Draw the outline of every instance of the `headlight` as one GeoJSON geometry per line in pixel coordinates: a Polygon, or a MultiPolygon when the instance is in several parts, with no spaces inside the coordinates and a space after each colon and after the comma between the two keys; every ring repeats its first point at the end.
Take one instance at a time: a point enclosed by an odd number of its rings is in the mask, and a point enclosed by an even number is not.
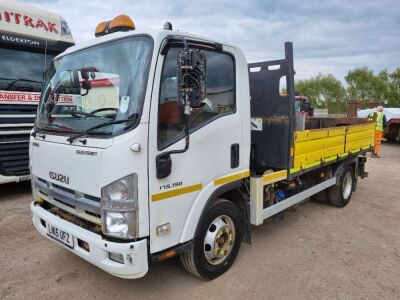
{"type": "Polygon", "coordinates": [[[136,174],[131,174],[116,181],[102,188],[101,195],[102,231],[105,235],[122,238],[135,238],[138,232],[138,193],[137,189],[138,181],[136,174]]]}

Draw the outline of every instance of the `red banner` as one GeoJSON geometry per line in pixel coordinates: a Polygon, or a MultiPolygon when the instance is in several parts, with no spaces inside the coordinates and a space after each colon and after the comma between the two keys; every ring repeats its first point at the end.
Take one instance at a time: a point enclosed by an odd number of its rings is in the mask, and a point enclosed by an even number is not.
{"type": "Polygon", "coordinates": [[[40,93],[28,92],[5,91],[0,91],[0,103],[4,103],[27,104],[36,104],[39,102],[40,98],[40,93]]]}
{"type": "MultiPolygon", "coordinates": [[[[40,93],[32,92],[26,92],[6,91],[0,91],[0,104],[38,104],[38,103],[40,99],[40,93]]],[[[72,95],[61,95],[60,94],[58,103],[72,104],[74,103],[72,95]]]]}

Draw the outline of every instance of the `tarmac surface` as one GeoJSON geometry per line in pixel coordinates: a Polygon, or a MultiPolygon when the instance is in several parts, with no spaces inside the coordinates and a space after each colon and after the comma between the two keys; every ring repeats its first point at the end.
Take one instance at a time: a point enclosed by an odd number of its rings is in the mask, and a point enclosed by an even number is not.
{"type": "Polygon", "coordinates": [[[253,228],[252,245],[244,244],[233,267],[221,277],[209,282],[195,278],[185,271],[176,257],[151,266],[149,272],[144,278],[136,280],[123,280],[110,275],[38,234],[32,225],[29,207],[31,200],[30,183],[0,185],[0,299],[168,299],[206,298],[223,299],[400,299],[400,145],[383,144],[380,159],[368,159],[367,168],[370,177],[359,181],[357,190],[348,206],[341,209],[308,201],[293,211],[286,212],[284,220],[279,222],[267,221],[262,226],[253,228]]]}

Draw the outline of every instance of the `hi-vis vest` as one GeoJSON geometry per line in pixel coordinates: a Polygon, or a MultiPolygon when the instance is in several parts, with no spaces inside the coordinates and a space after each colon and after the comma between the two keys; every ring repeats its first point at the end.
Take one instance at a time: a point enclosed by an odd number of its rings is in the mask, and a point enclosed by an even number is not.
{"type": "Polygon", "coordinates": [[[371,112],[368,117],[368,120],[371,121],[375,121],[376,123],[376,131],[384,132],[383,131],[383,116],[384,116],[382,112],[371,112]]]}

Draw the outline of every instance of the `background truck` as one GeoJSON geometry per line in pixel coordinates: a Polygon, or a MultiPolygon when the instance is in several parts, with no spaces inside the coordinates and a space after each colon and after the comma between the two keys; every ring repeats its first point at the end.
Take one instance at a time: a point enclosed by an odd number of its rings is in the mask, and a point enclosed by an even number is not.
{"type": "Polygon", "coordinates": [[[385,130],[384,137],[389,141],[393,141],[400,142],[400,111],[399,113],[399,117],[397,118],[391,118],[391,119],[387,121],[387,127],[385,130]]]}
{"type": "Polygon", "coordinates": [[[36,8],[29,5],[7,0],[1,0],[0,5],[0,183],[25,180],[29,180],[29,164],[28,159],[29,135],[33,125],[42,86],[43,73],[55,56],[74,44],[68,25],[59,15],[36,8]]]}
{"type": "MultiPolygon", "coordinates": [[[[395,142],[399,142],[400,140],[400,108],[386,108],[385,106],[384,110],[384,114],[386,118],[386,127],[384,131],[384,136],[388,141],[395,142]]],[[[370,113],[375,111],[375,109],[366,109],[362,110],[358,110],[356,115],[360,118],[367,118],[370,113]]]]}
{"type": "Polygon", "coordinates": [[[250,242],[252,225],[259,226],[266,219],[311,197],[338,207],[344,207],[350,200],[359,176],[365,177],[365,153],[374,146],[374,124],[356,118],[350,125],[332,118],[326,123],[322,117],[313,123],[305,122],[306,130],[296,131],[293,55],[291,43],[285,43],[285,59],[248,64],[241,50],[236,46],[174,30],[169,22],[162,29],[134,30],[134,23],[126,16],[119,16],[111,21],[100,23],[95,31],[98,38],[81,46],[72,47],[56,58],[47,72],[30,147],[33,200],[31,207],[34,226],[41,234],[109,273],[122,278],[139,278],[147,273],[149,265],[179,254],[182,263],[189,272],[206,279],[216,278],[230,268],[237,255],[242,241],[250,242]],[[104,104],[100,91],[105,84],[118,90],[119,105],[104,104]],[[66,105],[59,102],[59,97],[73,94],[73,104],[66,105]],[[287,95],[280,95],[280,77],[286,79],[287,95]],[[93,93],[89,106],[87,97],[93,93]]]}

